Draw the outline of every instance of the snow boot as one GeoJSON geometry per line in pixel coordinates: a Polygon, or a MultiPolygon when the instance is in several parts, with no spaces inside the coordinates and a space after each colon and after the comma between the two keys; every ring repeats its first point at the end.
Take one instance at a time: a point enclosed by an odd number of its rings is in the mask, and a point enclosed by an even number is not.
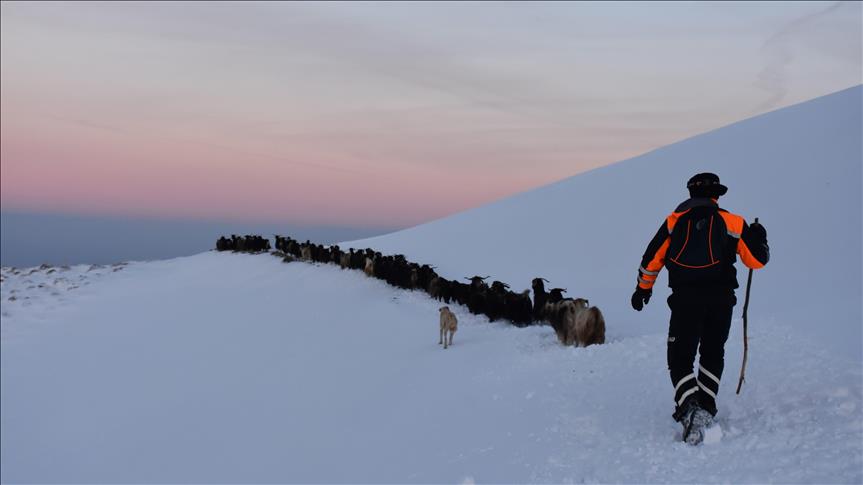
{"type": "Polygon", "coordinates": [[[683,420],[684,430],[682,437],[687,444],[695,446],[701,443],[704,438],[705,430],[712,424],[713,416],[708,412],[695,403],[689,410],[683,420]]]}
{"type": "Polygon", "coordinates": [[[696,397],[691,396],[680,406],[676,410],[673,416],[676,421],[680,422],[683,428],[682,440],[691,445],[696,445],[701,443],[704,438],[704,431],[712,424],[713,416],[710,412],[702,408],[696,397]]]}

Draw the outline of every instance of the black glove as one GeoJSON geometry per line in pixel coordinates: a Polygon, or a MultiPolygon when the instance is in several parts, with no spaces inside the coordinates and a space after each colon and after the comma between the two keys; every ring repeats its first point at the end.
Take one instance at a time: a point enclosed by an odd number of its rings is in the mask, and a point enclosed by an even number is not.
{"type": "Polygon", "coordinates": [[[633,308],[637,311],[641,311],[644,305],[648,303],[652,294],[652,290],[648,289],[644,289],[639,286],[637,286],[631,298],[631,304],[633,308]]]}
{"type": "Polygon", "coordinates": [[[767,241],[767,234],[766,230],[763,225],[758,222],[753,222],[749,227],[750,232],[751,232],[753,237],[757,240],[766,243],[767,241]]]}

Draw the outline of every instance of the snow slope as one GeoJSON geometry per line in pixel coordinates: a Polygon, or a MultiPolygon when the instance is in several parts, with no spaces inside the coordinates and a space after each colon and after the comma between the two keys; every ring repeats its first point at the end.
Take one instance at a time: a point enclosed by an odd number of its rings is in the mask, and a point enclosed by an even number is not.
{"type": "MultiPolygon", "coordinates": [[[[856,87],[749,119],[648,153],[491,204],[393,234],[341,244],[345,247],[372,247],[385,253],[404,253],[410,260],[437,265],[438,272],[453,279],[479,274],[508,282],[514,290],[529,288],[532,277],[544,276],[555,286],[569,288],[569,295],[586,297],[603,310],[613,333],[633,336],[659,331],[667,324],[667,278],[664,270],[655,286],[653,298],[643,313],[634,313],[628,304],[644,249],[666,216],[688,195],[684,185],[690,176],[703,171],[716,172],[729,190],[719,205],[752,221],[757,216],[768,231],[772,259],[767,268],[754,274],[750,310],[751,317],[774,319],[782,327],[791,327],[859,364],[863,358],[861,259],[863,159],[861,115],[863,86],[856,87]]],[[[745,287],[745,272],[738,262],[738,280],[745,287]]]]}
{"type": "MultiPolygon", "coordinates": [[[[260,483],[265,482],[506,482],[688,482],[711,483],[780,482],[859,483],[862,478],[861,371],[795,335],[774,338],[775,325],[759,325],[753,332],[747,387],[741,396],[733,397],[733,378],[724,383],[719,417],[722,431],[699,449],[680,443],[678,425],[672,421],[661,331],[585,349],[561,348],[549,327],[517,328],[474,316],[455,306],[460,325],[451,349],[437,346],[437,304],[419,293],[397,290],[355,272],[303,263],[282,263],[276,257],[210,253],[175,260],[128,265],[124,270],[94,279],[52,310],[31,314],[22,308],[3,319],[13,329],[2,342],[2,436],[2,482],[260,483]]],[[[732,346],[728,355],[732,377],[740,360],[740,348],[732,346]]]]}
{"type": "Polygon", "coordinates": [[[562,348],[549,327],[520,329],[455,310],[461,323],[452,349],[437,347],[437,304],[421,294],[397,290],[355,272],[303,263],[286,264],[271,256],[215,253],[111,268],[72,267],[63,281],[48,269],[2,270],[2,337],[0,343],[0,482],[550,482],[863,483],[863,372],[860,359],[861,87],[855,88],[749,120],[504,201],[362,244],[435,264],[451,278],[482,273],[522,287],[539,274],[602,307],[608,321],[608,344],[584,349],[562,348]],[[760,215],[769,232],[774,260],[755,277],[750,315],[750,354],[743,394],[733,395],[742,352],[739,318],[733,322],[719,402],[719,425],[705,445],[694,449],[680,443],[665,363],[667,316],[661,285],[644,313],[627,308],[640,254],[667,211],[683,198],[685,178],[702,168],[716,171],[731,189],[722,204],[749,217],[760,215]]]}

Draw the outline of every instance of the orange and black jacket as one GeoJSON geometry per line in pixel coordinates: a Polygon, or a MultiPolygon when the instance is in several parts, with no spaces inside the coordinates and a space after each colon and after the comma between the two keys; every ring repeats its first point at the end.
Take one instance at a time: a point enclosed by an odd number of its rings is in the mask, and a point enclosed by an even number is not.
{"type": "Polygon", "coordinates": [[[637,281],[638,287],[648,290],[652,288],[660,271],[666,264],[666,252],[671,241],[671,235],[679,218],[690,211],[708,211],[718,213],[725,223],[727,235],[723,239],[724,245],[723,252],[724,256],[720,268],[721,273],[718,279],[701,284],[679,277],[669,266],[669,286],[674,290],[682,290],[701,287],[734,289],[738,287],[734,264],[738,254],[743,263],[749,268],[760,269],[769,261],[769,248],[766,240],[753,234],[743,217],[721,209],[714,200],[707,198],[692,198],[680,204],[664,221],[646,249],[639,268],[637,281]]]}

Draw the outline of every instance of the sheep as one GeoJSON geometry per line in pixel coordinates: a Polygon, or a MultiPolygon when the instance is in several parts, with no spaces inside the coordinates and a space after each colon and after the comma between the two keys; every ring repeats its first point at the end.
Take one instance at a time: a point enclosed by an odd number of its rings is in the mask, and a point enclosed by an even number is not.
{"type": "Polygon", "coordinates": [[[440,316],[440,332],[439,345],[442,343],[445,349],[452,345],[453,336],[457,329],[457,317],[451,312],[447,306],[439,308],[440,316]]]}
{"type": "Polygon", "coordinates": [[[578,314],[575,324],[576,344],[581,347],[586,347],[593,344],[603,344],[605,341],[605,323],[604,318],[601,312],[597,307],[593,306],[585,310],[578,314]]]}
{"type": "Polygon", "coordinates": [[[375,264],[374,259],[370,258],[371,257],[366,257],[365,260],[364,272],[367,276],[371,277],[375,276],[375,264]]]}

